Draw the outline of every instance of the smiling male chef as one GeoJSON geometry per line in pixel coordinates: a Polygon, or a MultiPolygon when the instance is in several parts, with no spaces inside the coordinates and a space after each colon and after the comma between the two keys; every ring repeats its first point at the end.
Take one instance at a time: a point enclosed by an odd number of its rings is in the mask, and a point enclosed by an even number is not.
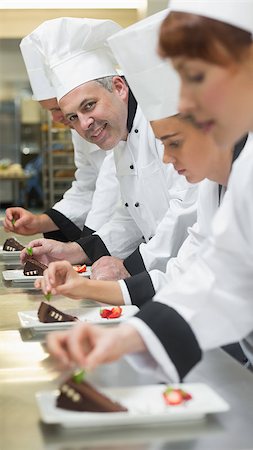
{"type": "MultiPolygon", "coordinates": [[[[108,221],[114,212],[119,198],[119,186],[115,171],[115,166],[112,152],[101,151],[99,147],[84,140],[75,130],[71,130],[75,162],[77,169],[71,188],[66,191],[62,199],[42,214],[35,214],[20,207],[12,207],[7,209],[4,225],[6,230],[25,235],[30,235],[44,232],[44,236],[63,241],[72,241],[80,237],[82,229],[86,224],[86,231],[92,233],[108,221]],[[15,219],[15,225],[13,225],[13,219],[15,219]]],[[[33,94],[33,99],[38,101],[42,107],[51,113],[53,121],[62,123],[67,126],[71,125],[62,112],[57,102],[55,89],[51,82],[42,42],[46,28],[46,23],[36,28],[33,32],[22,39],[20,46],[33,94]]],[[[121,29],[120,25],[114,24],[108,30],[108,35],[121,29]]]]}
{"type": "MultiPolygon", "coordinates": [[[[48,263],[52,260],[67,259],[73,263],[91,263],[105,255],[111,255],[123,259],[133,253],[141,243],[145,242],[149,245],[166,213],[170,210],[170,219],[166,223],[166,235],[170,243],[170,255],[161,253],[157,258],[157,268],[164,268],[168,258],[176,255],[187,234],[187,227],[195,222],[197,187],[188,184],[184,178],[179,176],[171,164],[167,165],[162,163],[163,146],[155,137],[149,124],[144,117],[123,77],[116,74],[116,62],[105,40],[108,36],[108,30],[114,22],[101,20],[61,18],[46,22],[45,31],[44,48],[51,73],[50,77],[55,88],[59,105],[66,117],[81,137],[104,150],[114,149],[114,156],[117,176],[120,184],[121,202],[111,220],[91,235],[83,237],[77,241],[68,244],[42,239],[32,241],[29,245],[34,248],[34,256],[43,256],[44,262],[48,263]]],[[[125,268],[125,276],[130,275],[125,268]]]]}

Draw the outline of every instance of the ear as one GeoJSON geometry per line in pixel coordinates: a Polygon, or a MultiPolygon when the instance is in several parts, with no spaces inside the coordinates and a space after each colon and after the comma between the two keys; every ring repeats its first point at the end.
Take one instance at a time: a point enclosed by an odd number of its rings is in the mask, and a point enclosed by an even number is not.
{"type": "Polygon", "coordinates": [[[125,82],[123,78],[119,76],[115,76],[114,78],[113,76],[113,89],[116,94],[121,97],[121,99],[125,101],[128,100],[128,93],[129,89],[125,82]]]}

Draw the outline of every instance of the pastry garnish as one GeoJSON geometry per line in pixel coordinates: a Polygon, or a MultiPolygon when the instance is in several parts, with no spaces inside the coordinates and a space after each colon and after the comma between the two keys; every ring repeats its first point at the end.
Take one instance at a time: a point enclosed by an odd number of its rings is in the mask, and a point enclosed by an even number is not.
{"type": "Polygon", "coordinates": [[[83,380],[85,376],[85,370],[81,369],[83,370],[79,370],[73,374],[72,378],[75,383],[80,384],[83,380]]]}
{"type": "Polygon", "coordinates": [[[162,393],[166,405],[171,405],[173,406],[182,404],[192,399],[192,395],[182,389],[178,388],[169,387],[165,388],[167,389],[162,393]]]}
{"type": "Polygon", "coordinates": [[[100,315],[102,318],[111,319],[117,318],[121,316],[122,312],[122,308],[119,306],[108,309],[110,308],[101,308],[100,311],[100,315]]]}
{"type": "Polygon", "coordinates": [[[44,298],[49,302],[51,300],[52,294],[50,291],[44,294],[44,298]]]}
{"type": "Polygon", "coordinates": [[[27,246],[26,251],[29,256],[32,256],[33,252],[33,251],[32,247],[28,247],[27,246]]]}

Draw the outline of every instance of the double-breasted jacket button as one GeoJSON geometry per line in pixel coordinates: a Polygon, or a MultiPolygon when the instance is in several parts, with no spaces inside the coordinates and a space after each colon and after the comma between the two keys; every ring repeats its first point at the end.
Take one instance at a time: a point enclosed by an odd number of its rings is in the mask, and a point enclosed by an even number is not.
{"type": "Polygon", "coordinates": [[[137,207],[141,206],[140,205],[139,202],[136,202],[134,206],[137,207]]]}
{"type": "Polygon", "coordinates": [[[127,202],[125,203],[125,207],[128,207],[129,206],[127,202]]]}
{"type": "Polygon", "coordinates": [[[128,167],[130,167],[130,169],[134,169],[134,165],[132,164],[128,167]]]}
{"type": "Polygon", "coordinates": [[[137,132],[140,130],[136,129],[134,131],[135,133],[139,133],[137,132]]]}

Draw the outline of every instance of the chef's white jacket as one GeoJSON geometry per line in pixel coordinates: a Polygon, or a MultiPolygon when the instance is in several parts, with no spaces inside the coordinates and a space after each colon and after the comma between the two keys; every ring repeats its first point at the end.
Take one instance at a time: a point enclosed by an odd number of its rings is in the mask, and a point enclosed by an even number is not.
{"type": "Polygon", "coordinates": [[[99,147],[84,140],[75,130],[71,130],[74,153],[75,164],[77,168],[75,174],[75,178],[70,189],[65,192],[62,199],[54,205],[52,209],[46,212],[55,222],[59,228],[64,230],[66,223],[65,218],[68,218],[72,224],[82,230],[85,225],[93,231],[98,229],[111,218],[119,200],[119,188],[116,176],[114,160],[112,151],[106,151],[99,149],[99,147]],[[61,214],[55,214],[56,211],[61,214]]]}
{"type": "MultiPolygon", "coordinates": [[[[140,307],[157,292],[164,286],[171,283],[187,269],[193,262],[202,244],[211,232],[211,222],[219,206],[220,201],[226,189],[222,188],[221,197],[219,194],[219,185],[212,181],[206,179],[199,184],[198,200],[197,205],[197,221],[193,226],[188,228],[188,235],[178,252],[177,256],[169,259],[170,253],[168,252],[166,269],[164,271],[156,268],[148,272],[143,272],[124,280],[119,280],[125,304],[135,304],[140,307]]],[[[166,224],[160,229],[158,228],[159,245],[154,250],[153,260],[149,249],[150,261],[155,268],[156,262],[156,252],[161,248],[166,260],[166,251],[168,247],[167,242],[167,236],[166,221],[162,221],[166,224]]]]}
{"type": "MultiPolygon", "coordinates": [[[[198,187],[190,184],[176,172],[171,164],[166,165],[162,161],[163,147],[160,141],[156,140],[152,130],[138,107],[126,142],[122,140],[114,150],[114,154],[117,176],[119,181],[121,196],[121,203],[110,221],[86,239],[78,241],[92,262],[104,255],[112,255],[123,259],[130,255],[143,242],[148,242],[156,233],[158,226],[169,209],[170,211],[167,221],[167,236],[171,235],[170,256],[175,256],[187,234],[187,227],[196,221],[196,203],[198,187]]],[[[161,266],[165,267],[165,258],[160,246],[160,253],[157,257],[161,262],[161,266]]]]}
{"type": "Polygon", "coordinates": [[[253,284],[253,207],[252,197],[253,187],[253,137],[251,134],[243,151],[238,159],[234,164],[224,199],[212,222],[211,235],[203,244],[193,264],[171,284],[166,286],[154,297],[154,301],[150,301],[145,304],[136,317],[130,320],[142,336],[149,351],[132,358],[139,368],[150,370],[157,373],[159,379],[170,379],[176,381],[183,378],[200,359],[203,351],[238,341],[252,333],[253,304],[252,300],[253,284]]]}

